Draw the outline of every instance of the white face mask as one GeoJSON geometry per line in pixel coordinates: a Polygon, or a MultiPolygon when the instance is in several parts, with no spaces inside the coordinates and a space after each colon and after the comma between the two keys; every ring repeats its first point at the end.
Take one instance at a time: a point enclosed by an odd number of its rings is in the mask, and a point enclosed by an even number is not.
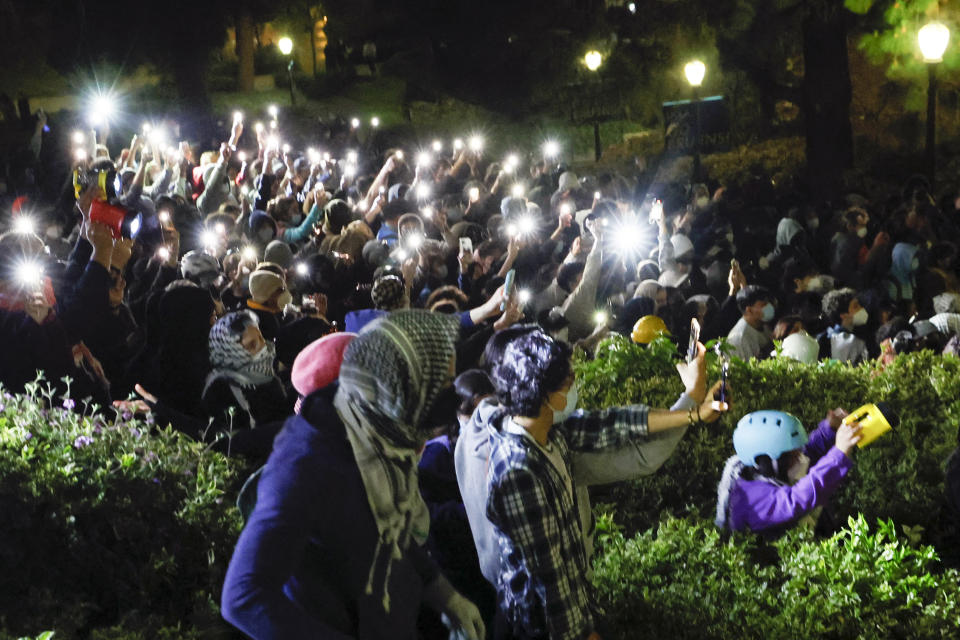
{"type": "Polygon", "coordinates": [[[853,316],[852,321],[854,326],[862,326],[866,324],[869,318],[867,310],[861,307],[853,316]]]}
{"type": "Polygon", "coordinates": [[[810,459],[805,454],[801,453],[794,464],[788,469],[786,474],[790,484],[794,484],[807,475],[810,464],[810,459]]]}
{"type": "Polygon", "coordinates": [[[292,302],[292,294],[288,291],[284,291],[278,296],[277,301],[278,308],[283,309],[292,302]]]}
{"type": "Polygon", "coordinates": [[[566,394],[566,404],[563,410],[558,410],[548,404],[553,411],[553,424],[555,425],[564,422],[576,409],[576,405],[578,401],[578,393],[576,383],[572,383],[566,394]]]}
{"type": "Polygon", "coordinates": [[[293,226],[299,226],[303,219],[302,213],[295,213],[290,218],[290,224],[293,226]]]}
{"type": "Polygon", "coordinates": [[[823,284],[820,276],[814,276],[808,280],[807,284],[804,290],[816,292],[821,290],[823,284]]]}
{"type": "Polygon", "coordinates": [[[558,341],[563,342],[568,342],[569,332],[569,327],[565,327],[561,329],[554,334],[553,333],[553,338],[558,341]]]}
{"type": "Polygon", "coordinates": [[[856,233],[859,238],[864,238],[867,234],[867,228],[865,227],[861,227],[857,229],[856,233]]]}
{"type": "Polygon", "coordinates": [[[709,198],[705,197],[700,197],[696,199],[696,206],[702,209],[708,206],[710,202],[709,198]]]}

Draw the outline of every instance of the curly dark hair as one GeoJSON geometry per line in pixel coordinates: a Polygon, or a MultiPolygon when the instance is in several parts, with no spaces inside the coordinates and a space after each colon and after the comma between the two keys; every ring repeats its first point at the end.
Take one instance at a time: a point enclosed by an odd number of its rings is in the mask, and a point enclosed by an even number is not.
{"type": "Polygon", "coordinates": [[[842,288],[827,293],[822,300],[822,310],[829,323],[836,324],[840,322],[840,315],[845,314],[848,312],[851,301],[857,297],[857,292],[851,288],[842,288]]]}
{"type": "Polygon", "coordinates": [[[548,395],[561,389],[571,374],[571,348],[564,343],[554,340],[540,329],[517,336],[506,345],[501,359],[492,367],[491,376],[500,403],[511,416],[537,417],[548,395]]]}

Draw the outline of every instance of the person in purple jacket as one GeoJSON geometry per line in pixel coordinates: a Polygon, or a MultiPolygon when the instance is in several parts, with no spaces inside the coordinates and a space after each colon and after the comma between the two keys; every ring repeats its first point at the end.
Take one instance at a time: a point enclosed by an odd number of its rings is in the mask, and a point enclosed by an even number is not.
{"type": "Polygon", "coordinates": [[[770,410],[753,412],[740,419],[733,436],[736,454],[727,460],[718,489],[716,526],[736,531],[752,531],[768,538],[776,538],[829,499],[852,467],[851,452],[862,436],[860,426],[843,424],[844,409],[831,411],[809,438],[799,419],[788,413],[770,410]]]}

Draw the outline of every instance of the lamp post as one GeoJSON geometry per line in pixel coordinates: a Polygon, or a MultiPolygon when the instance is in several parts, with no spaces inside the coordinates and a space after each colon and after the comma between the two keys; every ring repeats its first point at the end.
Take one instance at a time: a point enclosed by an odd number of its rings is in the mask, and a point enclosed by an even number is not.
{"type": "Polygon", "coordinates": [[[684,74],[693,91],[693,99],[695,111],[694,154],[694,158],[693,177],[694,181],[699,180],[701,172],[700,139],[701,132],[700,101],[698,93],[699,88],[702,84],[706,70],[705,64],[699,60],[694,60],[684,65],[684,74]]]}
{"type": "MultiPolygon", "coordinates": [[[[291,38],[284,36],[278,40],[277,45],[281,53],[285,56],[290,56],[293,49],[293,42],[291,38]]],[[[294,79],[293,72],[294,62],[291,56],[287,66],[290,89],[290,102],[292,107],[295,101],[294,94],[294,79]]]]}
{"type": "Polygon", "coordinates": [[[918,33],[918,43],[925,62],[927,63],[928,77],[927,108],[925,159],[928,174],[932,187],[935,182],[936,166],[936,153],[935,146],[936,138],[937,64],[941,62],[949,40],[949,29],[940,22],[931,22],[922,27],[918,33]]]}
{"type": "MultiPolygon", "coordinates": [[[[603,62],[602,54],[596,50],[591,50],[586,53],[584,57],[584,64],[589,71],[595,74],[603,62]]],[[[593,125],[594,127],[595,161],[601,160],[602,148],[600,134],[600,121],[599,117],[594,117],[593,125]]]]}

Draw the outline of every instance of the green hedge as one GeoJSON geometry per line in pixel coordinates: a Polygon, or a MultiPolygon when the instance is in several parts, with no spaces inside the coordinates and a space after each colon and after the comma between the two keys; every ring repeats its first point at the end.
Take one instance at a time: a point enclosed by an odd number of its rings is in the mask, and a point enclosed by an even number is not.
{"type": "MultiPolygon", "coordinates": [[[[957,534],[945,512],[943,464],[956,444],[960,409],[960,359],[923,352],[902,357],[884,370],[870,363],[856,368],[833,362],[809,366],[791,360],[733,361],[729,376],[734,398],[731,414],[716,424],[692,428],[672,456],[654,476],[597,490],[593,496],[614,509],[621,530],[607,513],[600,518],[600,550],[596,557],[594,580],[607,614],[603,617],[610,637],[745,638],[936,638],[960,637],[960,574],[942,564],[957,564],[957,534]],[[732,432],[740,417],[757,409],[781,409],[798,415],[810,429],[833,407],[853,408],[883,399],[900,413],[901,426],[855,454],[855,468],[832,502],[834,518],[848,525],[831,537],[815,541],[810,531],[795,531],[773,545],[762,544],[755,536],[722,534],[713,525],[717,484],[725,459],[732,454],[732,432]],[[880,526],[872,532],[866,523],[876,521],[880,526]]],[[[669,407],[683,388],[675,369],[676,347],[664,338],[645,349],[617,336],[602,344],[595,359],[576,362],[582,407],[595,408],[641,402],[657,407],[669,407]]],[[[712,380],[717,377],[715,357],[707,359],[712,380]]]]}
{"type": "MultiPolygon", "coordinates": [[[[672,456],[654,476],[597,492],[601,501],[614,503],[622,523],[630,533],[655,528],[662,514],[691,515],[712,520],[716,502],[716,488],[725,459],[733,453],[732,433],[740,417],[758,409],[780,409],[797,415],[811,431],[830,408],[843,407],[852,410],[867,402],[886,401],[899,413],[902,425],[856,453],[854,469],[832,502],[840,522],[860,513],[870,521],[888,518],[923,534],[923,541],[938,545],[945,532],[943,464],[957,443],[957,428],[960,423],[960,359],[924,352],[902,356],[884,370],[872,364],[853,367],[831,361],[811,366],[780,358],[745,363],[735,358],[730,367],[730,382],[733,392],[733,410],[718,423],[692,428],[672,456]]],[[[641,402],[657,407],[670,407],[683,388],[674,367],[677,357],[674,345],[661,337],[647,350],[618,335],[602,344],[595,359],[576,362],[582,407],[595,408],[641,402]]],[[[716,379],[716,363],[712,353],[707,357],[711,380],[716,379]]]]}
{"type": "Polygon", "coordinates": [[[0,579],[0,638],[35,634],[50,628],[61,638],[209,638],[230,632],[219,616],[217,604],[227,562],[240,529],[239,517],[233,504],[238,484],[246,475],[233,462],[170,430],[151,433],[152,425],[123,415],[105,419],[68,410],[74,403],[36,383],[22,396],[1,395],[0,402],[0,565],[3,569],[0,579]]]}
{"type": "Polygon", "coordinates": [[[848,527],[829,539],[815,540],[808,530],[795,530],[772,545],[761,544],[756,536],[724,536],[711,523],[692,519],[666,519],[655,533],[650,530],[629,540],[613,527],[609,518],[600,518],[600,552],[594,564],[594,582],[607,615],[603,616],[604,638],[759,638],[903,639],[955,638],[960,630],[960,573],[953,569],[939,573],[936,553],[931,546],[914,547],[897,535],[892,521],[881,522],[872,531],[863,518],[850,519],[848,527]]]}

